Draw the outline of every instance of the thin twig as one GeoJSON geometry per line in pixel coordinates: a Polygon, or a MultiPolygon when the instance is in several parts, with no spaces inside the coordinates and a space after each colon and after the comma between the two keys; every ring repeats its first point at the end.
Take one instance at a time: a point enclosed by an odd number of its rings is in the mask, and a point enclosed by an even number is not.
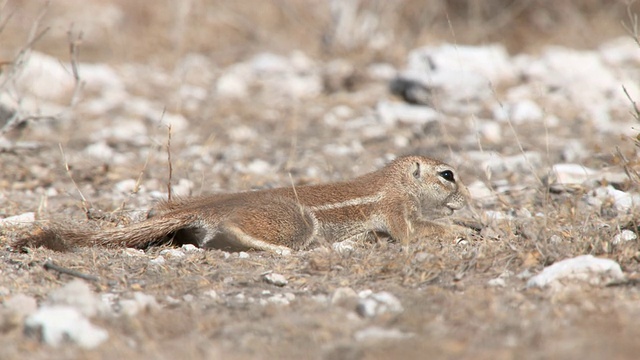
{"type": "Polygon", "coordinates": [[[630,95],[625,86],[623,84],[622,87],[623,91],[628,99],[631,103],[633,107],[633,109],[632,116],[638,121],[640,121],[640,110],[637,105],[637,104],[630,95]]]}
{"type": "Polygon", "coordinates": [[[70,63],[75,84],[73,93],[70,102],[70,107],[74,107],[78,100],[81,91],[84,87],[84,82],[80,78],[78,70],[79,43],[81,45],[83,38],[83,32],[81,31],[74,37],[73,30],[73,23],[71,27],[67,33],[68,37],[69,45],[70,63]]]}
{"type": "MultiPolygon", "coordinates": [[[[17,10],[13,10],[13,11],[4,17],[4,19],[0,19],[0,33],[2,33],[4,29],[17,10]]],[[[4,12],[6,6],[8,2],[8,0],[4,0],[0,5],[0,13],[4,12]]]]}
{"type": "Polygon", "coordinates": [[[43,266],[47,270],[51,270],[56,271],[60,273],[90,281],[95,282],[100,281],[99,277],[92,275],[86,274],[70,269],[57,265],[51,261],[46,261],[43,266]]]}
{"type": "Polygon", "coordinates": [[[637,14],[633,13],[631,8],[632,4],[636,1],[630,1],[627,5],[627,15],[629,19],[630,24],[629,25],[623,21],[622,24],[623,28],[626,30],[636,43],[640,47],[640,40],[638,30],[638,18],[637,14]]]}
{"type": "Polygon", "coordinates": [[[146,169],[148,165],[153,152],[149,151],[142,169],[141,168],[140,172],[133,189],[131,190],[127,196],[123,201],[118,209],[114,210],[113,213],[117,212],[118,211],[122,211],[125,209],[127,201],[135,194],[137,194],[140,189],[140,185],[146,169]]]}
{"type": "MultiPolygon", "coordinates": [[[[171,201],[172,197],[172,190],[171,186],[172,178],[172,172],[171,147],[171,133],[172,127],[170,123],[168,126],[167,154],[168,158],[168,168],[169,174],[167,182],[168,200],[169,201],[171,201]]],[[[162,113],[163,117],[166,109],[163,109],[163,115],[162,113]]]]}
{"type": "Polygon", "coordinates": [[[616,151],[618,156],[622,162],[623,164],[623,169],[630,180],[636,183],[640,183],[640,174],[630,165],[630,161],[624,155],[620,149],[619,146],[616,146],[616,151]]]}
{"type": "Polygon", "coordinates": [[[82,207],[85,212],[87,219],[90,219],[90,212],[88,206],[88,202],[82,193],[74,179],[71,173],[71,171],[68,163],[61,143],[59,143],[59,148],[64,161],[64,163],[67,174],[78,192],[82,200],[82,207]]]}

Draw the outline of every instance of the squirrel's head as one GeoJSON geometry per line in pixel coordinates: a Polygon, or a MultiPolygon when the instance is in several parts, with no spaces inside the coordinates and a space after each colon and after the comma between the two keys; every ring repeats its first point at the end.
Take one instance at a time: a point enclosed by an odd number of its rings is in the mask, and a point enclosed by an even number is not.
{"type": "Polygon", "coordinates": [[[401,184],[394,185],[407,187],[408,195],[415,199],[418,203],[422,216],[433,219],[452,214],[456,210],[463,208],[467,203],[469,192],[465,185],[461,182],[455,169],[449,165],[433,159],[421,156],[407,156],[396,159],[389,165],[400,178],[401,184]]]}

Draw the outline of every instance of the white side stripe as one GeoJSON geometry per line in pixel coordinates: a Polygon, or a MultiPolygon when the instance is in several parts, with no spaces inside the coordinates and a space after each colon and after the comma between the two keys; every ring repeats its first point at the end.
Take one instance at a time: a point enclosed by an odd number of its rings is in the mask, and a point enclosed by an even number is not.
{"type": "Polygon", "coordinates": [[[381,200],[383,196],[383,192],[380,192],[375,195],[355,198],[351,199],[341,202],[315,206],[307,207],[312,211],[323,211],[330,210],[347,207],[369,204],[377,202],[381,200]]]}

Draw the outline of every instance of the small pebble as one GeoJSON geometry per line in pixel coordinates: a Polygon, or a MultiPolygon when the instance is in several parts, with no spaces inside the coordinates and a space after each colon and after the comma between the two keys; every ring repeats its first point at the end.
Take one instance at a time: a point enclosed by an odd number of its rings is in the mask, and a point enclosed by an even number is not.
{"type": "Polygon", "coordinates": [[[399,340],[408,338],[413,336],[416,334],[403,332],[397,329],[387,329],[379,327],[373,326],[356,332],[354,335],[355,340],[359,342],[368,341],[374,342],[376,343],[380,341],[389,340],[399,340]]]}
{"type": "Polygon", "coordinates": [[[157,258],[152,259],[149,261],[151,264],[158,265],[163,265],[167,262],[166,261],[164,257],[160,255],[161,256],[155,257],[157,258]]]}
{"type": "Polygon", "coordinates": [[[22,214],[8,217],[0,220],[0,227],[4,226],[19,225],[29,225],[35,221],[35,213],[31,212],[27,212],[22,214]]]}
{"type": "Polygon", "coordinates": [[[195,245],[191,244],[185,244],[180,248],[185,252],[204,252],[204,249],[196,247],[195,245]]]}
{"type": "Polygon", "coordinates": [[[492,287],[505,287],[506,285],[505,279],[500,277],[492,279],[490,279],[486,284],[492,287]]]}
{"type": "Polygon", "coordinates": [[[273,285],[282,287],[288,284],[288,283],[287,279],[283,275],[276,273],[269,273],[264,275],[264,280],[268,283],[273,285]]]}
{"type": "Polygon", "coordinates": [[[160,252],[160,256],[164,256],[166,258],[181,258],[186,256],[186,255],[182,250],[178,249],[165,249],[161,251],[160,252]]]}
{"type": "Polygon", "coordinates": [[[145,294],[141,292],[134,292],[132,299],[123,299],[119,301],[120,308],[122,314],[129,316],[134,316],[142,311],[146,311],[160,308],[154,296],[152,295],[145,294]]]}
{"type": "Polygon", "coordinates": [[[358,294],[350,287],[340,287],[335,290],[331,297],[330,301],[332,305],[336,305],[340,306],[344,305],[348,303],[352,303],[355,305],[358,298],[358,294]]]}
{"type": "Polygon", "coordinates": [[[99,297],[91,289],[85,281],[78,279],[72,280],[62,287],[52,291],[48,296],[47,302],[52,305],[64,305],[72,307],[76,309],[85,316],[92,317],[106,309],[101,308],[103,304],[99,297]]]}
{"type": "Polygon", "coordinates": [[[389,313],[394,314],[398,314],[404,311],[400,301],[391,293],[383,291],[384,292],[373,293],[365,297],[360,299],[356,308],[357,313],[362,317],[369,318],[389,313]]]}
{"type": "Polygon", "coordinates": [[[622,230],[621,234],[616,234],[611,242],[615,245],[625,242],[636,240],[638,236],[635,232],[628,230],[622,230]]]}
{"type": "Polygon", "coordinates": [[[66,340],[77,344],[81,347],[87,349],[95,348],[103,342],[108,339],[109,335],[107,331],[92,324],[77,309],[67,306],[44,306],[25,320],[25,332],[28,334],[38,334],[44,343],[56,347],[60,345],[66,340]]]}

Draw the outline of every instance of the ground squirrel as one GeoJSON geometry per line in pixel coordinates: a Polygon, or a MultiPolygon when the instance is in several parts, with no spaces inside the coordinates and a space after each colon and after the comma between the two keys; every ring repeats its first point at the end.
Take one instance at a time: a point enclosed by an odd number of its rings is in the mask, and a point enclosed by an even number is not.
{"type": "Polygon", "coordinates": [[[225,194],[218,194],[184,199],[160,204],[149,219],[128,226],[92,231],[51,224],[14,243],[14,247],[45,246],[56,249],[65,249],[78,246],[134,247],[139,248],[170,241],[195,244],[200,247],[230,250],[254,249],[274,251],[280,253],[309,248],[320,241],[332,243],[362,239],[372,235],[383,234],[403,243],[442,231],[441,226],[431,221],[450,214],[466,205],[469,191],[459,180],[454,169],[445,163],[422,156],[406,156],[398,158],[379,170],[361,176],[349,181],[225,194]]]}

